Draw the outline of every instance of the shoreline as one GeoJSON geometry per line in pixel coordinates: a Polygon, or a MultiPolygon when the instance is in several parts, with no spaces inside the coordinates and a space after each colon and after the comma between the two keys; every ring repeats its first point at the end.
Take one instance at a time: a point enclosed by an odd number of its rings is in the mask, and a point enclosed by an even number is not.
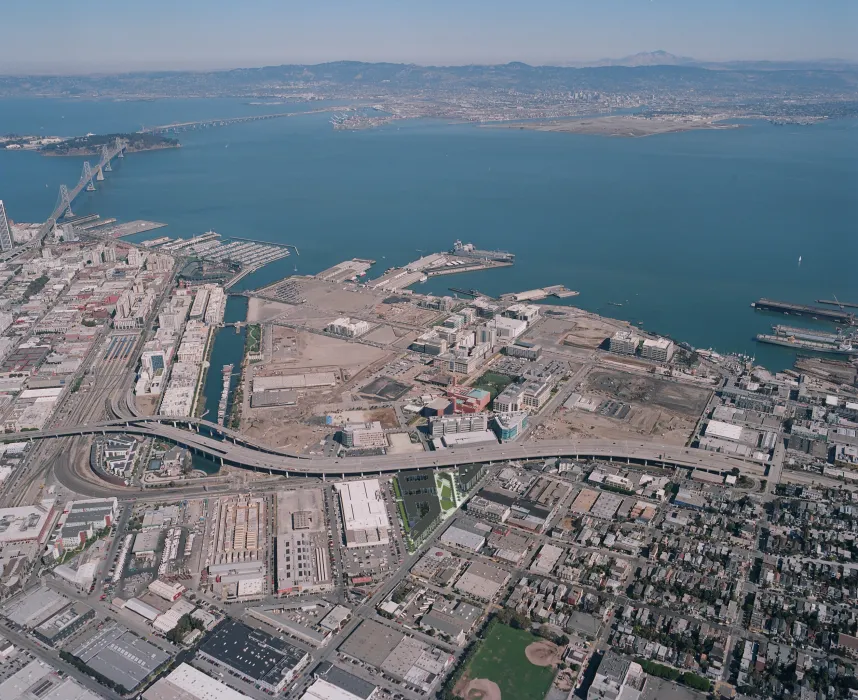
{"type": "Polygon", "coordinates": [[[529,122],[482,124],[479,128],[496,129],[503,129],[602,136],[617,138],[641,138],[658,135],[703,130],[732,130],[750,127],[749,124],[724,123],[715,119],[703,119],[696,121],[669,120],[632,116],[609,115],[600,117],[560,119],[529,122]]]}
{"type": "MultiPolygon", "coordinates": [[[[60,153],[43,151],[36,149],[29,149],[34,151],[45,157],[59,158],[66,157],[76,157],[101,156],[101,151],[85,150],[79,150],[71,152],[66,152],[60,153]]],[[[183,147],[179,142],[175,144],[166,144],[143,148],[126,148],[124,153],[130,154],[161,150],[176,149],[183,147]]]]}

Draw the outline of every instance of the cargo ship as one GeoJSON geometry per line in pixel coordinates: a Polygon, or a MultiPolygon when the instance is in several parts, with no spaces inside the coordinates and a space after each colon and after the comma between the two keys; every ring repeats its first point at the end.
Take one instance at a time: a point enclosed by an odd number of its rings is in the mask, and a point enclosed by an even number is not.
{"type": "Polygon", "coordinates": [[[500,262],[513,263],[515,258],[514,254],[503,251],[493,251],[476,249],[472,243],[463,244],[460,240],[456,240],[453,247],[450,251],[450,254],[455,256],[500,262]]]}
{"type": "Polygon", "coordinates": [[[849,340],[843,339],[839,342],[835,344],[810,340],[803,340],[791,335],[757,334],[756,339],[758,342],[788,347],[793,349],[810,351],[835,355],[858,356],[858,347],[853,346],[849,340]]]}

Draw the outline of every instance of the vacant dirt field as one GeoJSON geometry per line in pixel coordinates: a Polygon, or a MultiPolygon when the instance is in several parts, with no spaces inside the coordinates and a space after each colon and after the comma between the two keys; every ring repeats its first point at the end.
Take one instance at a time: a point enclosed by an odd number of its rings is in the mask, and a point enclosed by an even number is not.
{"type": "Polygon", "coordinates": [[[562,439],[579,438],[627,439],[635,435],[652,438],[670,445],[684,445],[694,428],[696,421],[655,407],[632,404],[632,409],[623,421],[593,413],[576,409],[565,409],[547,419],[536,430],[532,436],[534,440],[562,439]]]}
{"type": "Polygon", "coordinates": [[[262,323],[270,320],[286,312],[292,308],[290,305],[253,297],[249,299],[247,318],[248,323],[262,323]]]}
{"type": "Polygon", "coordinates": [[[609,370],[594,370],[587,376],[587,387],[590,391],[631,403],[651,404],[697,419],[705,407],[710,394],[709,390],[659,378],[609,370]]]}

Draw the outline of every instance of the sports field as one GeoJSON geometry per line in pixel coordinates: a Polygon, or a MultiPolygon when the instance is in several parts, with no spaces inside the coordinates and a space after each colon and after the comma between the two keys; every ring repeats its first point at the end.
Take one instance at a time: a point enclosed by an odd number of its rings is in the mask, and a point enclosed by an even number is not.
{"type": "Polygon", "coordinates": [[[483,641],[470,661],[454,691],[457,696],[469,700],[543,700],[551,685],[555,673],[554,668],[534,665],[527,658],[525,650],[530,644],[543,640],[528,632],[495,622],[490,625],[483,641]],[[492,698],[493,693],[482,686],[495,686],[500,693],[500,698],[492,698]],[[490,684],[480,683],[486,679],[490,684]]]}
{"type": "Polygon", "coordinates": [[[514,380],[510,376],[489,371],[487,371],[473,383],[473,387],[490,392],[492,402],[500,392],[501,393],[514,380]]]}

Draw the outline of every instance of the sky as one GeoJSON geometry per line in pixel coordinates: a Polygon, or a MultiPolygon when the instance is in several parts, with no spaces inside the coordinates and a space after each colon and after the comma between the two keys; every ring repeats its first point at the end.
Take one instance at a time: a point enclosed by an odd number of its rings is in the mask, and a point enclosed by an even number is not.
{"type": "Polygon", "coordinates": [[[2,0],[2,39],[0,43],[0,74],[114,72],[148,69],[157,70],[204,69],[350,60],[406,62],[441,65],[522,61],[533,64],[559,64],[620,57],[643,51],[661,50],[702,60],[799,60],[828,58],[858,60],[858,0],[229,0],[36,0],[2,0]]]}

